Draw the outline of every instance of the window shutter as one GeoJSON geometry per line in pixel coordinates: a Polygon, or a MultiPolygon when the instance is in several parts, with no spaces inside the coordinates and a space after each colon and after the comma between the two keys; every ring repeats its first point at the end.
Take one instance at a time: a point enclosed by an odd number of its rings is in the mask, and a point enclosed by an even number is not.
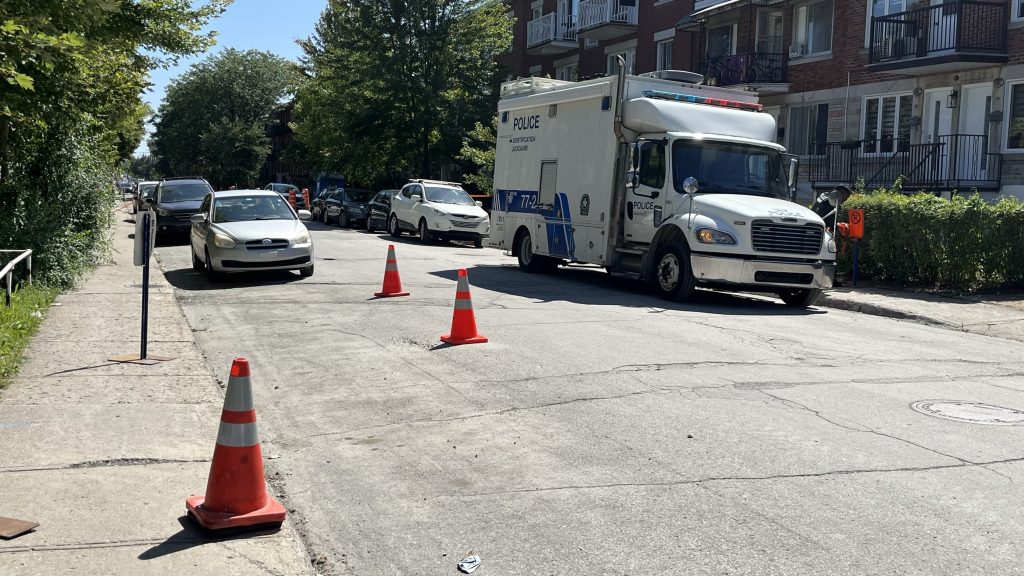
{"type": "Polygon", "coordinates": [[[557,182],[557,161],[541,162],[541,179],[538,200],[538,204],[547,205],[553,205],[555,198],[557,182]]]}

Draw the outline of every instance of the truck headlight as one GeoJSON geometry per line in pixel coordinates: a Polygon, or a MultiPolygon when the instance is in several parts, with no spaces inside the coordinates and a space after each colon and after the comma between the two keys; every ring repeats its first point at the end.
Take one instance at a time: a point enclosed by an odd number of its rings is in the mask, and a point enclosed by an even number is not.
{"type": "Polygon", "coordinates": [[[699,242],[706,244],[712,244],[735,245],[736,241],[732,235],[722,231],[710,228],[702,228],[697,230],[697,238],[699,242]]]}
{"type": "Polygon", "coordinates": [[[297,245],[302,245],[307,244],[311,242],[311,238],[308,230],[303,229],[295,236],[294,243],[297,245]]]}
{"type": "Polygon", "coordinates": [[[214,245],[220,248],[233,248],[236,246],[236,242],[231,238],[225,235],[219,233],[215,233],[213,237],[214,245]]]}
{"type": "Polygon", "coordinates": [[[827,243],[827,252],[833,254],[837,253],[837,249],[835,239],[829,236],[827,243]]]}

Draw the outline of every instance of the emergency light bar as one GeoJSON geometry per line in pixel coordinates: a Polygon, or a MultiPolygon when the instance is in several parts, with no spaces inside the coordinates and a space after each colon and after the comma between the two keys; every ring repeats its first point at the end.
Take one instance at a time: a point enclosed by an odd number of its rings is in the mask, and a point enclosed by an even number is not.
{"type": "Polygon", "coordinates": [[[685,102],[719,106],[744,110],[761,112],[764,105],[737,101],[674,93],[661,91],[645,91],[641,94],[647,98],[664,99],[685,102]]]}

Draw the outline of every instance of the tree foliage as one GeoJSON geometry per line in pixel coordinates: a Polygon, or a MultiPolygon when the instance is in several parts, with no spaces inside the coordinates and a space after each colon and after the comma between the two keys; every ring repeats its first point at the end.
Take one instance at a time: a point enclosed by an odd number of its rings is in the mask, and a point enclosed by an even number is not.
{"type": "Polygon", "coordinates": [[[497,97],[495,89],[500,73],[494,57],[507,49],[511,41],[511,27],[502,2],[471,0],[330,0],[312,36],[301,43],[310,80],[299,93],[296,107],[297,135],[308,155],[307,162],[321,169],[342,172],[351,180],[382,184],[409,174],[432,176],[460,150],[463,136],[479,121],[492,116],[497,97]]]}
{"type": "Polygon", "coordinates": [[[293,63],[270,53],[229,49],[198,63],[171,85],[157,115],[156,130],[150,144],[153,154],[160,159],[159,168],[168,175],[201,175],[218,185],[250,186],[255,184],[262,164],[270,151],[270,142],[265,129],[273,112],[285,99],[293,95],[300,77],[293,63]]]}
{"type": "Polygon", "coordinates": [[[457,158],[467,162],[475,167],[475,172],[467,174],[464,178],[464,182],[476,186],[480,194],[491,194],[493,190],[493,183],[496,147],[497,127],[497,117],[493,117],[489,127],[477,122],[472,130],[467,135],[457,158]]]}
{"type": "Polygon", "coordinates": [[[150,111],[141,101],[141,91],[148,85],[148,73],[153,67],[167,64],[179,56],[202,52],[212,44],[214,35],[200,32],[207,22],[222,11],[232,0],[210,0],[193,9],[191,0],[1,0],[0,5],[0,247],[34,248],[37,274],[61,286],[70,282],[81,265],[93,259],[104,236],[113,198],[112,177],[118,162],[128,157],[143,137],[143,120],[150,111]]]}

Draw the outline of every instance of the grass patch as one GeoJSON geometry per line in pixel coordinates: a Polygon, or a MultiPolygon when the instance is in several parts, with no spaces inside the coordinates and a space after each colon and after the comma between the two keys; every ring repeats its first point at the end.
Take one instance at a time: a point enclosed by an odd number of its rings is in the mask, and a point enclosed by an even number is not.
{"type": "Polygon", "coordinates": [[[41,322],[46,311],[58,293],[56,289],[36,285],[19,288],[13,294],[11,308],[6,307],[3,302],[3,290],[0,288],[0,389],[7,387],[17,372],[25,348],[41,322]]]}

